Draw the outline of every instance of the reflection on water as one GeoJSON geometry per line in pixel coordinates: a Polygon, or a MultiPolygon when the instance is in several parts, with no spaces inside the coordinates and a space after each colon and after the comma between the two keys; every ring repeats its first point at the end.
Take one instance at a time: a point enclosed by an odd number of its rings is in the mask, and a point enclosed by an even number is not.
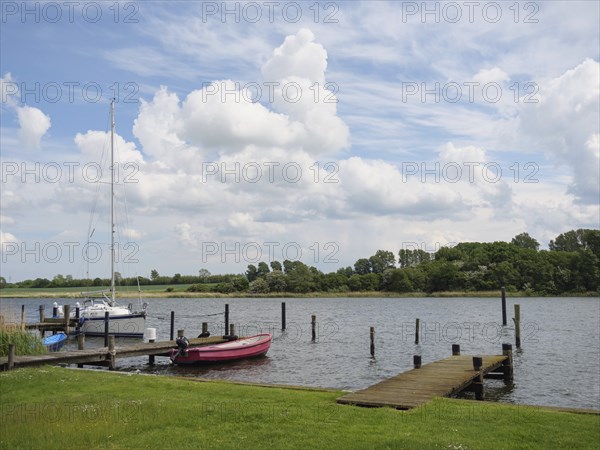
{"type": "MultiPolygon", "coordinates": [[[[211,335],[224,334],[224,303],[230,304],[230,322],[235,324],[237,335],[249,335],[265,332],[274,333],[274,339],[267,357],[201,367],[173,367],[167,358],[157,357],[155,366],[149,366],[147,357],[116,360],[120,370],[183,376],[358,390],[412,368],[412,355],[421,354],[423,364],[451,355],[451,344],[460,344],[462,354],[500,354],[502,342],[514,343],[513,304],[521,304],[522,349],[514,352],[514,385],[508,386],[497,380],[486,380],[486,397],[504,402],[594,408],[600,408],[600,300],[596,298],[508,298],[508,326],[501,326],[500,300],[489,298],[351,298],[285,299],[287,308],[287,331],[281,332],[281,299],[149,299],[147,326],[157,328],[157,340],[169,339],[170,312],[175,311],[175,330],[184,329],[188,338],[200,334],[202,322],[208,322],[211,335]],[[369,349],[369,329],[375,327],[376,358],[371,359],[369,349]],[[317,314],[317,341],[311,342],[311,314],[317,314]],[[420,344],[414,344],[415,318],[420,318],[420,344]]],[[[27,304],[28,321],[36,321],[38,304],[45,304],[47,312],[54,300],[2,299],[2,305],[18,309],[23,302],[27,304]]],[[[103,346],[103,338],[87,338],[86,346],[103,346]]],[[[117,345],[131,343],[132,339],[118,339],[117,345]]],[[[76,342],[70,341],[69,347],[76,350],[76,342]]]]}

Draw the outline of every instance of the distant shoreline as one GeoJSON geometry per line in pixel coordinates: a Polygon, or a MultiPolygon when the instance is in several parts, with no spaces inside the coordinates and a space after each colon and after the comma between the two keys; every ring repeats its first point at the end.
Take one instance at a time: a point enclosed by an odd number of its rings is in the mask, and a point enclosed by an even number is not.
{"type": "MultiPolygon", "coordinates": [[[[279,292],[264,294],[253,294],[240,292],[227,294],[215,292],[188,292],[184,291],[160,292],[153,291],[140,293],[142,298],[269,298],[398,298],[454,298],[473,297],[500,298],[501,294],[499,291],[444,291],[431,293],[419,292],[401,293],[374,291],[340,292],[336,293],[326,292],[313,292],[304,294],[300,293],[279,292]]],[[[22,293],[18,292],[0,293],[0,299],[20,298],[27,299],[78,298],[82,298],[81,293],[70,291],[52,291],[44,290],[40,292],[33,292],[29,290],[22,293]]],[[[576,293],[565,293],[546,295],[521,291],[507,292],[507,297],[597,297],[598,293],[594,292],[576,293]]],[[[139,294],[134,291],[118,292],[116,298],[137,298],[139,294]]]]}

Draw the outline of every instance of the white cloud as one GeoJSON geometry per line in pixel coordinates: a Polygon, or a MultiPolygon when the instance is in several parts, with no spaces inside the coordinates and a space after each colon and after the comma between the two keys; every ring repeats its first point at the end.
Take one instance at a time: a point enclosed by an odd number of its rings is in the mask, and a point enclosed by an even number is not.
{"type": "Polygon", "coordinates": [[[35,149],[39,149],[42,138],[51,126],[50,117],[46,115],[38,108],[27,106],[17,107],[17,112],[20,128],[18,136],[21,143],[27,150],[35,149]]]}
{"type": "Polygon", "coordinates": [[[490,69],[481,69],[478,73],[473,76],[473,81],[484,85],[488,83],[501,83],[507,81],[511,78],[501,69],[497,67],[490,69]]]}

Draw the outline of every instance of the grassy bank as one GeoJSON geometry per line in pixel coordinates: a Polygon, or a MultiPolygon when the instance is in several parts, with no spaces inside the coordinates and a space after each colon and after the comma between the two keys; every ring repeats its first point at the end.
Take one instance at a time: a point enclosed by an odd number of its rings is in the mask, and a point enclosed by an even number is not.
{"type": "MultiPolygon", "coordinates": [[[[500,291],[448,291],[429,293],[420,292],[402,293],[372,291],[326,292],[314,292],[303,294],[284,292],[279,292],[264,294],[252,294],[245,292],[240,292],[225,294],[214,292],[187,292],[186,289],[191,285],[159,285],[155,286],[142,286],[141,293],[141,298],[321,298],[362,297],[381,298],[452,297],[479,297],[500,298],[500,291]]],[[[89,288],[5,288],[0,290],[0,298],[81,298],[81,292],[89,288]]],[[[118,298],[137,298],[138,292],[136,288],[116,292],[118,298]]],[[[564,297],[573,296],[577,297],[592,296],[598,296],[595,292],[553,295],[548,297],[564,297]]],[[[530,292],[517,291],[506,293],[512,297],[541,296],[530,292]]]]}
{"type": "Polygon", "coordinates": [[[548,411],[536,408],[440,399],[408,413],[388,408],[362,408],[335,404],[335,399],[342,393],[319,391],[260,387],[220,382],[199,382],[173,378],[44,367],[36,369],[24,369],[0,374],[1,409],[0,448],[43,448],[47,449],[82,448],[278,448],[455,448],[596,448],[600,437],[600,416],[548,411]]]}

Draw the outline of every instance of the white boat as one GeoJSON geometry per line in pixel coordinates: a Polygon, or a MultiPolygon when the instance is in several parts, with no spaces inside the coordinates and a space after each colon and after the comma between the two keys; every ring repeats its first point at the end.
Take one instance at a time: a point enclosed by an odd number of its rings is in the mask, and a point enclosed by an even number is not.
{"type": "MultiPolygon", "coordinates": [[[[111,217],[111,284],[108,290],[81,293],[85,297],[82,308],[79,303],[75,306],[80,308],[80,329],[82,333],[92,336],[101,336],[105,334],[105,327],[106,313],[108,313],[109,334],[121,337],[143,337],[145,326],[147,304],[139,301],[140,306],[136,309],[132,303],[127,306],[118,305],[115,298],[116,289],[115,284],[115,245],[114,170],[111,170],[111,199],[110,203],[111,217]]],[[[111,138],[110,167],[114,167],[114,131],[115,127],[114,114],[114,99],[111,103],[111,138]]],[[[64,317],[63,307],[58,307],[58,317],[64,317]]],[[[71,307],[71,317],[76,317],[76,311],[71,307]]]]}

